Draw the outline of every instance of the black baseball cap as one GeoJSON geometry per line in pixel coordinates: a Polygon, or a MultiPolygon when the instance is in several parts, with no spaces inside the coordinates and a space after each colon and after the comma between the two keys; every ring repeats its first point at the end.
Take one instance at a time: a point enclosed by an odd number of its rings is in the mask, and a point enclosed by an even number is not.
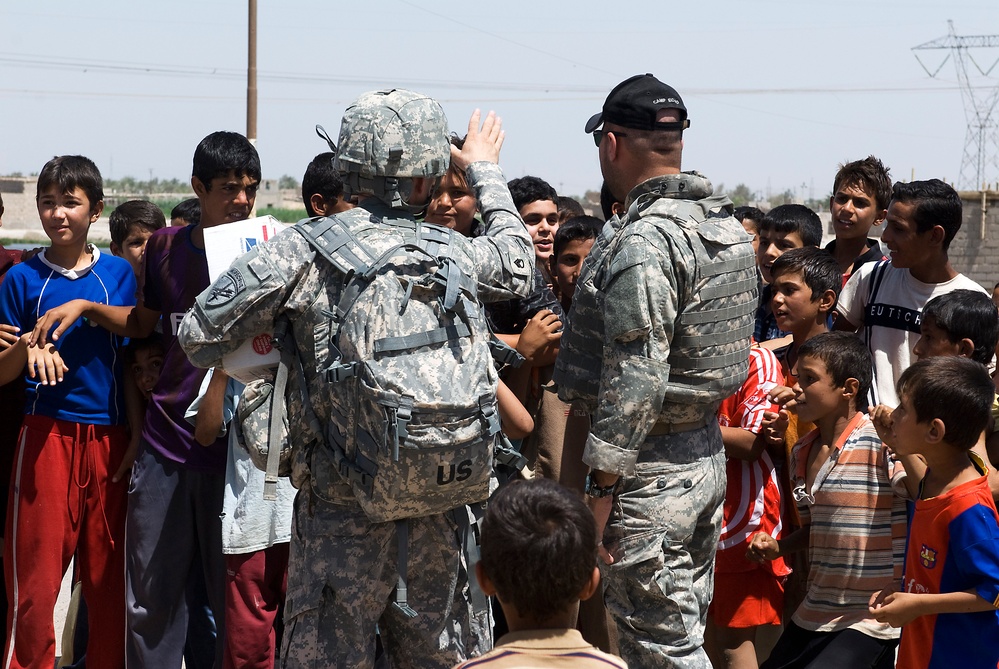
{"type": "Polygon", "coordinates": [[[635,75],[617,85],[608,95],[603,106],[602,111],[592,116],[585,125],[585,133],[591,133],[606,121],[626,128],[645,130],[683,130],[691,125],[687,117],[687,110],[680,96],[675,89],[659,81],[654,75],[648,73],[643,75],[635,75]],[[681,122],[656,123],[657,113],[664,109],[675,109],[681,111],[681,122]]]}

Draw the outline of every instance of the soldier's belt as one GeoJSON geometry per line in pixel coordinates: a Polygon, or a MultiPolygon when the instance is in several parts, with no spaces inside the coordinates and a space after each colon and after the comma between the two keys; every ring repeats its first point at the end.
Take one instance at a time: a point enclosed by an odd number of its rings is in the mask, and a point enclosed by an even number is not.
{"type": "Polygon", "coordinates": [[[709,415],[699,420],[695,421],[681,423],[657,422],[650,431],[648,436],[661,436],[695,430],[706,426],[714,417],[709,415]]]}

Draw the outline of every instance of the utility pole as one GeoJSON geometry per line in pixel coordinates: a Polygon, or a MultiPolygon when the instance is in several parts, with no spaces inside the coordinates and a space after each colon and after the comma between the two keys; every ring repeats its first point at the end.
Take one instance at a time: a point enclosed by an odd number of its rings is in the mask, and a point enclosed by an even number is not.
{"type": "Polygon", "coordinates": [[[984,67],[975,59],[975,55],[991,58],[999,47],[999,35],[956,36],[953,21],[948,21],[949,29],[948,35],[911,48],[917,60],[930,77],[935,77],[949,60],[953,58],[962,94],[967,123],[966,137],[958,187],[968,190],[977,190],[985,188],[984,184],[999,174],[999,121],[996,110],[999,99],[999,86],[991,75],[999,61],[999,56],[984,67]],[[950,52],[932,72],[919,57],[919,50],[946,50],[950,52]],[[970,71],[969,64],[974,66],[979,76],[972,80],[975,73],[970,71]]]}
{"type": "Polygon", "coordinates": [[[249,9],[248,32],[248,59],[247,94],[246,98],[247,104],[247,124],[246,135],[250,142],[255,145],[257,140],[257,26],[256,20],[257,12],[257,0],[248,0],[249,9]]]}

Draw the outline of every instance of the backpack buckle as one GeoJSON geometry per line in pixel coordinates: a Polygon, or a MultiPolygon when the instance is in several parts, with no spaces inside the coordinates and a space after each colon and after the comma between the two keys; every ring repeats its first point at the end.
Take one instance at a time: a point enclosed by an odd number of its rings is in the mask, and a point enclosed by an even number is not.
{"type": "Polygon", "coordinates": [[[345,365],[340,363],[336,363],[327,370],[325,374],[327,382],[333,383],[337,383],[356,376],[358,362],[353,362],[345,365]]]}

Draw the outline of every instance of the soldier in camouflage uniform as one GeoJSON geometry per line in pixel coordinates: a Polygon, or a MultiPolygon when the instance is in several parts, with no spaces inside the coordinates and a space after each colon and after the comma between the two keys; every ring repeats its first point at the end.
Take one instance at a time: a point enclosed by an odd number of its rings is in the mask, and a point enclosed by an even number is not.
{"type": "MultiPolygon", "coordinates": [[[[376,623],[393,667],[450,667],[466,657],[474,632],[469,632],[469,590],[457,534],[456,517],[466,511],[409,519],[408,601],[419,614],[412,619],[390,604],[398,580],[397,559],[400,555],[395,524],[370,522],[333,463],[334,457],[316,427],[329,424],[338,387],[329,385],[323,373],[331,364],[329,312],[336,307],[345,276],[318,254],[302,236],[289,230],[237,260],[225,275],[201,295],[181,325],[180,339],[192,362],[205,368],[220,365],[222,357],[249,337],[272,328],[276,317],[288,315],[303,364],[288,384],[296,388],[296,374],[303,375],[313,416],[292,394],[288,407],[294,449],[292,480],[300,490],[296,499],[289,568],[282,667],[371,667],[374,660],[376,623]]],[[[482,302],[527,295],[533,264],[532,244],[513,204],[497,161],[503,137],[498,119],[490,112],[480,130],[478,110],[470,120],[468,139],[461,150],[450,150],[446,117],[436,101],[406,90],[364,94],[344,114],[336,162],[350,195],[358,195],[360,207],[336,215],[376,253],[399,241],[387,229],[390,219],[411,219],[426,206],[451,157],[464,170],[480,204],[486,230],[474,241],[455,235],[451,255],[474,275],[482,302]]],[[[448,381],[431,378],[435,370],[427,369],[427,382],[448,381]]]]}
{"type": "Polygon", "coordinates": [[[725,489],[725,458],[716,416],[717,405],[745,380],[756,293],[752,248],[726,197],[712,197],[712,185],[698,173],[680,171],[683,129],[689,126],[686,109],[676,91],[647,74],[621,82],[584,128],[597,142],[602,173],[615,199],[625,203],[627,214],[610,222],[584,262],[554,374],[563,401],[580,401],[593,415],[583,459],[593,469],[587,480],[587,499],[604,542],[599,550],[605,562],[605,602],[617,626],[621,656],[634,667],[711,667],[701,646],[707,609],[713,587],[713,558],[719,535],[725,489]]]}

